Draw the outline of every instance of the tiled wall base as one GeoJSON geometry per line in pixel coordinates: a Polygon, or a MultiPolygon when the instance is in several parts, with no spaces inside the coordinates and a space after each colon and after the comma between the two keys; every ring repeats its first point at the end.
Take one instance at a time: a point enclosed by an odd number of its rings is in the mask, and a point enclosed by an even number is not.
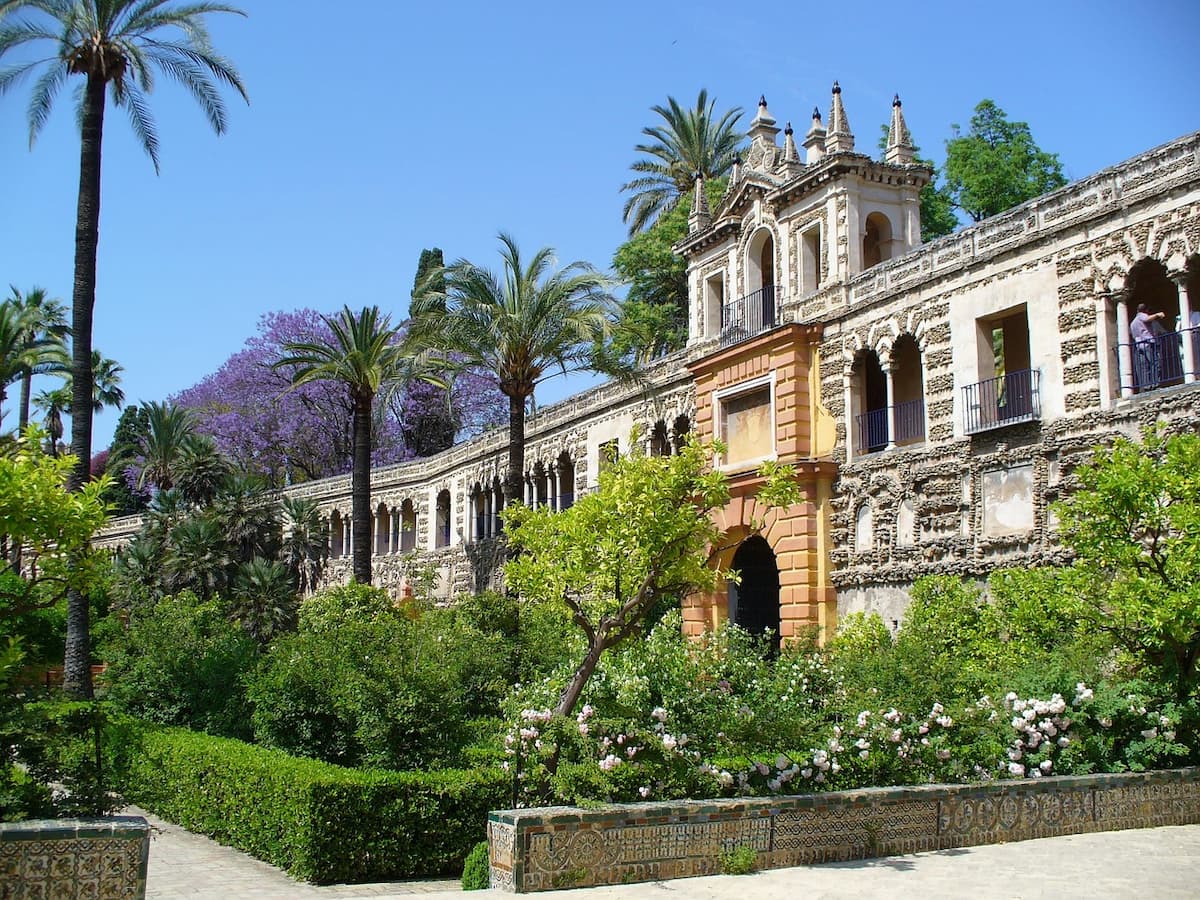
{"type": "Polygon", "coordinates": [[[0,897],[4,900],[76,900],[139,900],[145,896],[150,834],[146,819],[139,817],[114,817],[104,819],[38,820],[0,824],[0,897]]]}
{"type": "Polygon", "coordinates": [[[559,807],[491,812],[488,825],[492,886],[518,893],[579,886],[649,881],[719,873],[721,854],[744,846],[755,849],[759,869],[859,859],[1070,834],[1200,822],[1200,768],[1145,773],[1047,778],[977,785],[938,785],[872,789],[783,797],[635,804],[589,809],[559,807]]]}

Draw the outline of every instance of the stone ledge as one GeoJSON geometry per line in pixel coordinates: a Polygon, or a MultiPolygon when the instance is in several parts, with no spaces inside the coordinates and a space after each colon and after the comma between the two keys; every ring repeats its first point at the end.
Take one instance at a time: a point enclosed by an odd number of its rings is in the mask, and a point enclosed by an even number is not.
{"type": "Polygon", "coordinates": [[[488,833],[492,887],[520,893],[571,887],[667,879],[719,873],[721,854],[743,846],[755,849],[759,869],[859,859],[1088,832],[1200,823],[1200,767],[1156,772],[1055,777],[978,784],[905,786],[790,796],[612,805],[591,809],[564,807],[495,811],[489,814],[488,833]]]}
{"type": "Polygon", "coordinates": [[[0,824],[0,896],[14,900],[52,897],[66,900],[103,897],[139,900],[145,896],[150,836],[150,827],[143,817],[119,816],[94,819],[35,820],[0,824]]]}

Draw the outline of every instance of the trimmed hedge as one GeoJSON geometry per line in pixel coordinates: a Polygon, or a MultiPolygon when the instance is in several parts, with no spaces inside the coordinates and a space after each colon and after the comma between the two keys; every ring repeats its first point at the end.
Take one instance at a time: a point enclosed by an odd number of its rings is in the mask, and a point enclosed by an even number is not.
{"type": "Polygon", "coordinates": [[[148,731],[131,773],[128,794],[132,800],[167,819],[287,870],[295,877],[316,883],[375,881],[459,873],[466,856],[484,834],[488,810],[508,806],[510,782],[500,769],[399,772],[349,769],[235,741],[179,729],[148,731]]]}

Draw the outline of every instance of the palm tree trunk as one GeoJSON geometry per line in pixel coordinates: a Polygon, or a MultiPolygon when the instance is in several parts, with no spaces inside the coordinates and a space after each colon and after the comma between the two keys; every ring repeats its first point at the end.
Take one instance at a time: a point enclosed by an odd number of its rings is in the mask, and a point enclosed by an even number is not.
{"type": "Polygon", "coordinates": [[[18,434],[22,434],[27,426],[29,419],[31,396],[32,372],[27,369],[21,374],[21,388],[19,404],[18,423],[18,434]]]}
{"type": "Polygon", "coordinates": [[[506,506],[523,499],[525,424],[525,397],[509,396],[509,454],[508,471],[504,484],[504,497],[506,506]]]}
{"type": "Polygon", "coordinates": [[[352,563],[353,577],[356,582],[369,585],[372,580],[372,516],[370,508],[371,436],[373,396],[366,394],[355,397],[352,429],[353,447],[352,470],[352,563]]]}
{"type": "MultiPolygon", "coordinates": [[[[88,74],[83,104],[80,176],[77,211],[74,281],[72,303],[72,362],[73,390],[71,407],[72,429],[71,450],[77,459],[68,483],[72,490],[80,490],[89,478],[92,430],[92,371],[91,367],[92,321],[94,307],[101,185],[101,153],[106,84],[101,75],[88,74]]],[[[90,664],[90,631],[88,598],[76,589],[67,596],[67,629],[64,664],[64,691],[71,696],[90,698],[93,694],[90,664]]]]}

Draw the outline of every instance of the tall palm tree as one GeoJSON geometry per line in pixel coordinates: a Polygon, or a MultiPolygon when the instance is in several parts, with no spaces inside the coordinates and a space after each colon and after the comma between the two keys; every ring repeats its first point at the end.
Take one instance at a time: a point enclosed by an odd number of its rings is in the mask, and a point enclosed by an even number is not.
{"type": "Polygon", "coordinates": [[[525,407],[540,382],[556,374],[597,368],[597,345],[608,335],[615,303],[605,291],[608,279],[581,261],[553,271],[553,250],[541,248],[525,266],[514,238],[501,232],[503,271],[500,275],[461,260],[444,271],[445,289],[422,292],[412,301],[412,320],[407,337],[413,350],[432,350],[457,366],[489,373],[509,400],[509,466],[504,488],[507,503],[519,501],[524,469],[525,407]]]}
{"type": "Polygon", "coordinates": [[[664,120],[660,124],[644,128],[641,133],[652,139],[652,143],[638,144],[634,149],[646,157],[633,162],[630,167],[638,176],[621,187],[621,191],[631,193],[622,213],[631,235],[653,223],[659,215],[672,209],[694,185],[697,172],[706,179],[722,176],[730,170],[742,139],[735,127],[743,111],[740,106],[729,110],[717,118],[714,100],[709,101],[706,89],[700,89],[694,109],[685,109],[672,97],[668,97],[666,108],[657,104],[650,109],[664,120]]]}
{"type": "MultiPolygon", "coordinates": [[[[51,440],[51,455],[57,455],[57,442],[63,438],[62,414],[70,408],[73,398],[73,378],[70,368],[56,361],[49,364],[48,369],[62,375],[64,383],[55,389],[42,391],[33,399],[33,405],[42,411],[44,425],[51,440]]],[[[93,412],[98,413],[106,407],[119,407],[124,403],[125,395],[120,386],[123,367],[113,360],[104,357],[99,350],[93,350],[93,412]]],[[[58,361],[58,350],[53,354],[58,361]]]]}
{"type": "Polygon", "coordinates": [[[64,432],[62,417],[63,412],[69,408],[71,400],[71,391],[67,385],[62,385],[56,389],[40,391],[37,396],[33,398],[33,403],[43,414],[43,425],[50,440],[51,446],[51,455],[58,456],[58,443],[62,439],[64,432]]]}
{"type": "MultiPolygon", "coordinates": [[[[46,48],[34,58],[0,70],[0,95],[33,72],[43,70],[35,82],[28,110],[31,145],[45,124],[59,90],[71,75],[82,77],[77,114],[81,132],[79,189],[77,206],[71,331],[73,336],[72,452],[77,459],[69,484],[77,490],[88,480],[92,446],[92,387],[91,356],[100,206],[101,156],[106,97],[128,113],[134,135],[159,170],[158,140],[147,97],[158,71],[189,91],[218,135],[226,131],[226,111],[217,85],[225,84],[247,99],[246,90],[235,68],[212,48],[205,17],[218,12],[245,15],[233,6],[199,0],[176,5],[170,0],[0,0],[0,63],[25,47],[46,48]]],[[[74,591],[69,594],[63,689],[69,694],[91,697],[89,608],[85,597],[74,591]]]]}
{"type": "Polygon", "coordinates": [[[26,366],[21,377],[21,391],[18,412],[18,430],[23,432],[29,420],[33,375],[56,371],[66,371],[70,361],[61,342],[68,333],[65,308],[60,301],[48,297],[46,290],[36,286],[23,294],[16,286],[10,286],[11,296],[9,302],[30,313],[29,329],[26,335],[28,344],[32,345],[43,340],[51,340],[57,347],[53,359],[44,360],[39,366],[26,366]]]}
{"type": "Polygon", "coordinates": [[[336,381],[347,387],[353,407],[352,428],[352,570],[355,581],[370,585],[372,541],[370,499],[371,435],[374,404],[377,396],[390,394],[411,366],[397,340],[399,329],[391,325],[390,316],[382,315],[377,307],[364,307],[357,315],[346,305],[336,317],[321,317],[330,331],[329,339],[284,343],[282,357],[273,364],[275,368],[290,368],[293,389],[314,381],[336,381]]]}

